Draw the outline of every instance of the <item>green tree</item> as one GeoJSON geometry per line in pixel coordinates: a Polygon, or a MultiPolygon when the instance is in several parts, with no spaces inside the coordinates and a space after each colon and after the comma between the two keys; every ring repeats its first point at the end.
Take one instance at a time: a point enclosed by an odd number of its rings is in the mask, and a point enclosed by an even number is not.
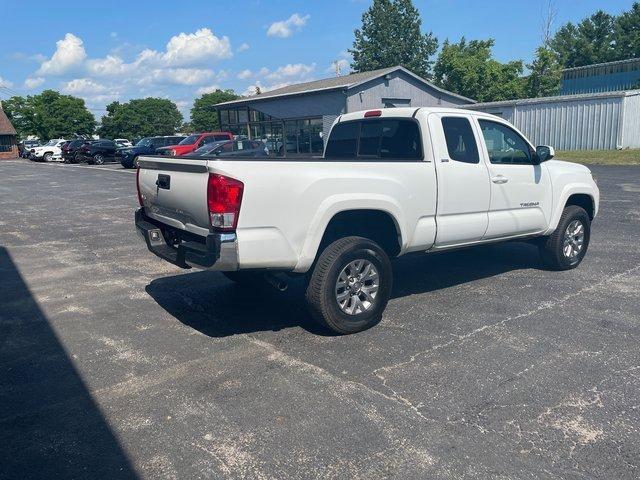
{"type": "Polygon", "coordinates": [[[524,93],[526,97],[541,97],[557,95],[560,91],[562,75],[562,68],[555,54],[548,47],[542,46],[536,50],[536,56],[533,62],[526,67],[530,70],[530,74],[525,78],[524,93]]]}
{"type": "Polygon", "coordinates": [[[421,30],[422,22],[418,11],[410,0],[374,0],[372,6],[362,14],[362,28],[355,30],[355,37],[353,48],[349,50],[353,57],[351,67],[353,71],[360,72],[401,65],[424,78],[430,78],[433,62],[429,59],[437,50],[438,42],[431,32],[423,34],[421,30]]]}
{"type": "Polygon", "coordinates": [[[31,135],[36,135],[42,140],[48,140],[52,138],[72,138],[79,135],[89,135],[94,133],[96,122],[94,116],[88,111],[83,100],[69,95],[62,95],[58,92],[51,90],[45,90],[39,95],[23,97],[18,96],[12,97],[3,103],[4,109],[21,138],[31,135]]]}
{"type": "Polygon", "coordinates": [[[550,47],[556,55],[560,63],[566,68],[606,62],[621,58],[616,46],[615,29],[616,18],[600,10],[589,17],[584,19],[576,26],[570,22],[561,27],[550,42],[550,47]]]}
{"type": "Polygon", "coordinates": [[[204,94],[200,98],[196,99],[190,113],[191,119],[191,129],[195,132],[201,132],[219,130],[219,125],[217,112],[214,106],[223,102],[234,100],[240,98],[231,90],[222,90],[218,89],[213,92],[204,94]]]}
{"type": "Polygon", "coordinates": [[[53,138],[72,138],[76,136],[89,135],[94,134],[96,123],[93,114],[87,110],[84,100],[68,95],[62,95],[56,91],[44,89],[43,93],[27,98],[33,109],[34,133],[42,140],[47,140],[53,138]]]}
{"type": "Polygon", "coordinates": [[[631,9],[618,16],[615,21],[615,28],[616,58],[621,59],[636,58],[640,57],[640,2],[634,2],[631,9]]]}
{"type": "Polygon", "coordinates": [[[523,62],[519,60],[503,64],[492,58],[493,39],[467,41],[464,37],[457,43],[451,43],[445,41],[434,68],[435,83],[445,89],[482,102],[522,98],[524,91],[524,82],[521,77],[523,70],[523,62]]]}
{"type": "Polygon", "coordinates": [[[98,131],[102,137],[111,138],[137,138],[149,136],[172,135],[179,129],[183,121],[183,117],[174,103],[167,99],[147,97],[143,99],[135,99],[125,103],[113,102],[106,107],[108,113],[102,119],[102,124],[98,131]]]}
{"type": "Polygon", "coordinates": [[[34,119],[34,114],[33,107],[30,101],[30,97],[14,96],[2,102],[2,108],[18,133],[19,138],[23,139],[30,135],[35,135],[36,133],[34,119]]]}

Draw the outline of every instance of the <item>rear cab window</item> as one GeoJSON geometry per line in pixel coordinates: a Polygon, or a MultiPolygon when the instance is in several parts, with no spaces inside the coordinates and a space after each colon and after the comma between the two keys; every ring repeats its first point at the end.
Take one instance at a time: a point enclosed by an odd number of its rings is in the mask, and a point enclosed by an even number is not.
{"type": "Polygon", "coordinates": [[[334,126],[330,134],[325,153],[325,159],[383,160],[394,161],[419,161],[423,160],[422,143],[418,122],[413,119],[380,118],[376,119],[366,119],[341,122],[334,126]]]}
{"type": "Polygon", "coordinates": [[[447,147],[447,151],[450,159],[454,161],[473,164],[479,163],[479,156],[478,149],[474,134],[469,119],[465,117],[442,117],[441,121],[447,147]]]}

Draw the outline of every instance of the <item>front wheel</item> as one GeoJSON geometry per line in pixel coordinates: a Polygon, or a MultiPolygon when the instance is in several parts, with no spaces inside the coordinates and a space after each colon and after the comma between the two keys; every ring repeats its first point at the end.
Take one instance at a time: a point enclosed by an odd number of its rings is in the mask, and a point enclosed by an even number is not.
{"type": "Polygon", "coordinates": [[[583,208],[573,205],[565,207],[556,230],[540,244],[540,253],[546,265],[553,270],[567,270],[575,268],[581,263],[588,249],[590,238],[590,230],[591,222],[588,214],[583,208]]]}
{"type": "Polygon", "coordinates": [[[49,152],[48,152],[43,156],[43,160],[46,162],[50,162],[52,160],[53,154],[49,152]]]}
{"type": "Polygon", "coordinates": [[[392,285],[392,269],[388,255],[377,243],[365,238],[352,236],[340,239],[333,242],[322,251],[311,274],[306,292],[306,300],[311,314],[322,324],[334,332],[340,334],[348,334],[363,331],[379,323],[390,296],[392,285]]]}
{"type": "Polygon", "coordinates": [[[93,158],[93,162],[92,163],[96,165],[100,165],[104,164],[104,158],[102,154],[95,154],[93,158]]]}

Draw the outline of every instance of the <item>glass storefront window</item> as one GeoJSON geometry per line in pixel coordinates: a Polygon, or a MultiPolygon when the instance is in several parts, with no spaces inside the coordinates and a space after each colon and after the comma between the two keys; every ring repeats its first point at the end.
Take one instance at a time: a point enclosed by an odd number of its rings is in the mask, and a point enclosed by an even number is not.
{"type": "Polygon", "coordinates": [[[220,110],[220,124],[223,125],[228,125],[229,123],[229,111],[225,109],[226,110],[220,110]]]}
{"type": "Polygon", "coordinates": [[[323,125],[322,118],[314,118],[309,120],[310,126],[309,130],[310,132],[311,154],[314,155],[322,155],[324,147],[324,143],[321,134],[323,131],[323,125]]]}
{"type": "Polygon", "coordinates": [[[238,110],[238,123],[247,123],[248,121],[248,112],[246,108],[242,108],[238,110]]]}
{"type": "Polygon", "coordinates": [[[230,110],[229,111],[229,122],[230,124],[234,124],[238,123],[238,120],[237,111],[233,109],[232,109],[230,110]]]}

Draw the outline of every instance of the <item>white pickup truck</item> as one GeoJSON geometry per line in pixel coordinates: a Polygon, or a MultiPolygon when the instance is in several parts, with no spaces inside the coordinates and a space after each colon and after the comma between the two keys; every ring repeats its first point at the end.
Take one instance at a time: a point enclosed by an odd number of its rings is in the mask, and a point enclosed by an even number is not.
{"type": "Polygon", "coordinates": [[[229,278],[240,283],[262,276],[281,289],[286,275],[306,274],[306,299],[313,316],[337,333],[353,333],[370,327],[380,321],[392,289],[391,258],[413,252],[431,252],[515,239],[533,240],[550,268],[561,270],[574,268],[582,261],[589,244],[591,222],[598,212],[599,190],[588,168],[576,164],[553,160],[553,147],[535,147],[507,121],[491,115],[458,109],[432,108],[393,108],[340,115],[334,123],[322,157],[271,158],[213,157],[140,157],[137,181],[140,208],[135,215],[136,225],[151,252],[182,268],[196,267],[221,271],[229,278]]]}

